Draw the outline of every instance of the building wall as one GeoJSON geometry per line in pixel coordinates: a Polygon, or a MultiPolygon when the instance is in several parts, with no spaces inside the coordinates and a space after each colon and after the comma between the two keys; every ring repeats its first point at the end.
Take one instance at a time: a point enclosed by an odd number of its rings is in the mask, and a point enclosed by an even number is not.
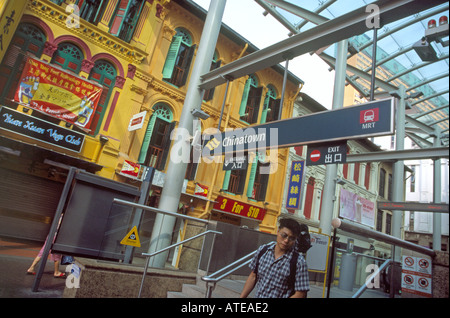
{"type": "MultiPolygon", "coordinates": [[[[119,174],[126,160],[137,164],[155,106],[163,103],[171,111],[175,125],[179,120],[189,82],[189,75],[185,85],[175,86],[163,79],[163,70],[173,38],[179,28],[187,29],[196,47],[190,69],[194,63],[204,23],[205,13],[201,14],[185,5],[185,1],[151,0],[144,1],[131,41],[127,42],[111,34],[111,24],[115,18],[114,11],[119,0],[109,1],[97,25],[79,18],[78,23],[70,5],[77,2],[73,0],[57,1],[40,0],[30,1],[17,2],[17,6],[23,3],[23,16],[15,16],[22,23],[30,23],[42,30],[46,38],[45,47],[40,60],[50,63],[59,43],[68,42],[81,49],[83,57],[80,71],[76,76],[87,79],[96,61],[105,60],[113,65],[117,73],[106,110],[96,133],[85,134],[85,142],[80,152],[76,153],[47,144],[38,140],[1,130],[0,134],[11,139],[54,151],[72,158],[69,162],[56,168],[58,172],[55,177],[46,172],[54,167],[40,162],[41,172],[34,172],[29,169],[31,163],[21,159],[15,162],[11,156],[1,166],[15,169],[19,171],[62,182],[68,166],[90,164],[99,176],[137,185],[141,182],[119,174]],[[128,126],[132,116],[143,111],[147,111],[142,129],[130,132],[128,126]]],[[[225,175],[221,163],[200,162],[194,179],[187,182],[181,200],[186,211],[193,216],[208,218],[218,194],[268,211],[262,221],[228,214],[223,218],[237,224],[271,233],[276,231],[277,218],[281,210],[282,189],[278,186],[284,179],[288,150],[284,148],[272,156],[272,161],[277,161],[275,172],[270,175],[265,201],[256,201],[247,197],[250,166],[247,172],[245,187],[242,196],[221,191],[225,175]],[[209,189],[207,198],[192,196],[196,183],[206,185],[209,189]]],[[[222,104],[225,106],[221,129],[245,128],[247,124],[240,119],[239,109],[247,78],[247,77],[231,80],[227,96],[225,96],[225,85],[216,87],[213,99],[202,103],[202,109],[211,117],[201,122],[202,131],[218,126],[222,104]]],[[[235,32],[227,29],[226,33],[220,33],[215,53],[223,66],[257,49],[235,32]]],[[[257,122],[261,120],[264,97],[271,86],[280,97],[283,80],[283,69],[277,66],[254,73],[262,89],[262,93],[257,122]]],[[[301,80],[289,74],[281,118],[291,118],[295,98],[301,87],[301,80]]],[[[154,182],[151,203],[157,205],[157,195],[163,183],[154,182]]],[[[15,109],[33,117],[38,111],[19,105],[15,109]]],[[[69,129],[76,129],[63,121],[58,121],[59,126],[69,129]]],[[[158,176],[164,176],[167,164],[159,170],[158,176]]]]}

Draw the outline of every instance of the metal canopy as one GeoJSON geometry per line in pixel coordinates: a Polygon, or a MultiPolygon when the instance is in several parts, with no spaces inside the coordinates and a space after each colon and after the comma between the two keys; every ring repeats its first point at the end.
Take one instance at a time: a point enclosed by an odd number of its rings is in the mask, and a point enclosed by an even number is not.
{"type": "Polygon", "coordinates": [[[206,89],[222,84],[227,80],[241,77],[307,53],[317,54],[334,69],[335,55],[333,44],[343,39],[349,39],[349,48],[348,59],[358,54],[358,63],[349,60],[346,81],[357,90],[362,98],[370,98],[374,31],[366,25],[373,6],[378,10],[381,22],[376,34],[376,63],[374,95],[395,93],[400,85],[404,86],[408,96],[407,126],[408,136],[422,146],[431,142],[426,139],[436,137],[435,129],[440,130],[442,143],[447,146],[449,125],[448,114],[449,92],[448,23],[446,29],[446,35],[438,37],[431,31],[444,29],[445,34],[445,26],[439,26],[441,16],[448,16],[448,1],[438,0],[382,0],[378,1],[362,0],[349,1],[345,0],[255,0],[265,11],[286,27],[290,37],[273,45],[248,55],[202,76],[200,87],[206,89]],[[430,30],[427,23],[431,20],[436,20],[436,27],[430,30]],[[427,52],[424,61],[423,50],[433,48],[434,54],[427,52]],[[428,46],[424,49],[421,40],[426,36],[428,46]]]}
{"type": "MultiPolygon", "coordinates": [[[[376,33],[371,29],[366,29],[364,33],[349,35],[349,47],[348,60],[358,54],[358,64],[350,60],[347,71],[347,82],[357,90],[361,97],[370,98],[372,62],[374,37],[376,42],[376,67],[375,94],[392,93],[400,85],[404,86],[409,97],[407,116],[407,135],[421,147],[429,147],[432,143],[426,139],[436,137],[436,130],[440,130],[442,143],[448,147],[449,121],[449,69],[448,24],[440,18],[444,16],[448,22],[449,3],[445,1],[438,2],[424,1],[413,1],[409,5],[416,8],[416,12],[403,15],[400,19],[394,20],[386,19],[382,12],[380,23],[376,33]],[[417,8],[418,2],[429,3],[428,8],[417,8]],[[425,36],[427,41],[425,48],[422,41],[425,36]],[[437,30],[440,36],[435,37],[437,30]],[[435,20],[435,26],[430,22],[435,20]]],[[[367,16],[374,11],[370,5],[375,5],[381,9],[387,3],[393,4],[394,1],[346,0],[286,0],[254,0],[267,12],[276,18],[293,36],[317,30],[318,26],[337,21],[343,17],[364,10],[367,16]]],[[[334,47],[330,46],[324,50],[314,50],[318,55],[334,69],[334,47]]]]}

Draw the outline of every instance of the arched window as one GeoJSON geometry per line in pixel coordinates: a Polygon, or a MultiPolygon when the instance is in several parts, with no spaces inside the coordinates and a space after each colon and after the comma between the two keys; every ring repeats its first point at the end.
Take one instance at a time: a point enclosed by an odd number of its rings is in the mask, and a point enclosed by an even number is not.
{"type": "Polygon", "coordinates": [[[22,73],[26,54],[30,54],[40,58],[42,54],[46,40],[46,36],[44,32],[35,25],[28,23],[21,23],[18,27],[11,41],[0,66],[0,102],[4,105],[8,105],[12,106],[11,101],[13,98],[22,73]]]}
{"type": "Polygon", "coordinates": [[[276,90],[275,89],[272,85],[268,85],[268,91],[265,98],[263,106],[263,109],[261,117],[261,123],[269,122],[272,121],[277,120],[279,119],[280,105],[281,100],[277,98],[276,90]]]}
{"type": "Polygon", "coordinates": [[[170,135],[175,125],[173,121],[173,114],[168,105],[164,103],[159,103],[153,106],[154,112],[150,118],[144,138],[139,157],[138,162],[147,166],[154,167],[159,170],[164,170],[171,144],[170,135]]]}
{"type": "Polygon", "coordinates": [[[98,103],[91,126],[92,132],[93,135],[97,134],[99,130],[109,102],[110,97],[114,87],[117,74],[116,68],[110,62],[103,60],[97,60],[95,64],[90,73],[89,79],[97,82],[103,86],[102,94],[98,103]]]}
{"type": "Polygon", "coordinates": [[[258,81],[255,75],[250,75],[245,85],[244,90],[243,96],[241,102],[239,113],[240,115],[240,119],[250,124],[256,123],[258,118],[259,109],[261,100],[262,92],[262,87],[258,87],[258,81]]]}
{"type": "Polygon", "coordinates": [[[188,76],[196,45],[192,45],[192,39],[189,33],[185,29],[177,28],[177,34],[173,37],[171,45],[168,52],[163,70],[163,79],[168,82],[178,87],[184,86],[188,76]]]}
{"type": "Polygon", "coordinates": [[[58,48],[53,55],[51,63],[58,65],[62,68],[73,72],[77,74],[81,71],[81,64],[84,58],[83,52],[78,47],[73,44],[66,42],[58,44],[58,48]]]}

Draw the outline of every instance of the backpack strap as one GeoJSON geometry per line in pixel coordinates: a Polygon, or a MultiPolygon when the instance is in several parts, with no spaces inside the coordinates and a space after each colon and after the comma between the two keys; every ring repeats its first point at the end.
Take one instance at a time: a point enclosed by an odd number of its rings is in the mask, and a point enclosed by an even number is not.
{"type": "Polygon", "coordinates": [[[257,275],[258,268],[259,262],[259,260],[262,256],[267,250],[269,247],[269,245],[265,245],[260,251],[257,256],[257,261],[255,267],[256,268],[252,271],[257,275]]]}
{"type": "Polygon", "coordinates": [[[288,283],[289,288],[293,290],[294,294],[295,292],[295,285],[296,275],[297,265],[299,254],[296,250],[294,250],[290,262],[290,274],[289,278],[288,283]]]}

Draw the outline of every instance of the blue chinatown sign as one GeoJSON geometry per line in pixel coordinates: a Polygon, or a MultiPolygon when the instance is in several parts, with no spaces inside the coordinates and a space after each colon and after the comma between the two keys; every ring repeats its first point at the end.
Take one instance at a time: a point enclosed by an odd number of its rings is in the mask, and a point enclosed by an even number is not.
{"type": "Polygon", "coordinates": [[[240,151],[253,150],[261,151],[270,148],[281,148],[295,146],[303,144],[320,143],[343,140],[364,138],[394,134],[394,97],[340,109],[321,112],[294,118],[286,119],[248,127],[244,129],[239,129],[203,136],[204,142],[203,155],[213,156],[240,151]]]}

